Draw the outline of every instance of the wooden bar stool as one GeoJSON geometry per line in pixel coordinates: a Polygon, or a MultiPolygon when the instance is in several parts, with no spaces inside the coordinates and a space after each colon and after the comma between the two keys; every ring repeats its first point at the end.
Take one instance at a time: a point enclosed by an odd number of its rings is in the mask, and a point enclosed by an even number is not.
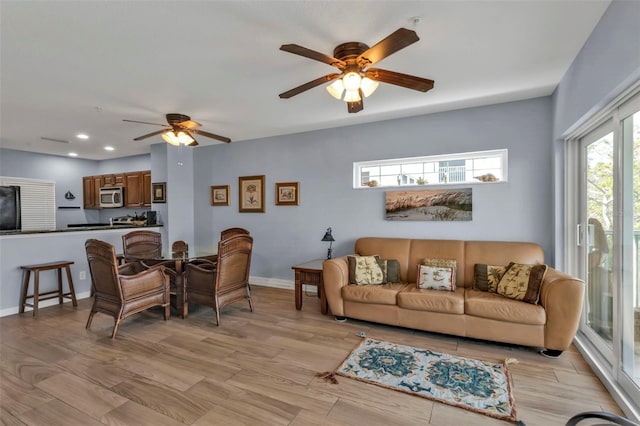
{"type": "Polygon", "coordinates": [[[44,300],[52,299],[57,297],[61,305],[64,298],[71,298],[74,307],[78,307],[70,269],[70,265],[75,263],[72,261],[60,261],[50,263],[21,266],[21,269],[25,270],[25,274],[21,296],[19,312],[24,313],[25,309],[25,305],[33,307],[33,316],[37,316],[39,301],[44,300]],[[58,285],[58,289],[42,293],[39,292],[39,272],[47,270],[57,270],[58,285]],[[62,269],[66,269],[67,280],[70,292],[63,293],[62,278],[62,269]],[[34,291],[32,295],[28,295],[28,290],[31,272],[34,272],[34,291]],[[33,298],[33,304],[26,302],[29,298],[33,298]]]}

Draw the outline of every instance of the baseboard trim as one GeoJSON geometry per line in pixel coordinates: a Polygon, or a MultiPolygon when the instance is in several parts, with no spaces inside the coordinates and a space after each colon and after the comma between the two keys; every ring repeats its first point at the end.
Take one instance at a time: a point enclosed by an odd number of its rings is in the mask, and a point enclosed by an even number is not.
{"type": "MultiPolygon", "coordinates": [[[[250,276],[250,283],[253,285],[290,290],[294,290],[295,285],[293,280],[288,280],[254,276],[250,276]]],[[[18,305],[0,310],[0,317],[2,317],[17,314],[19,311],[19,306],[18,305]]],[[[39,309],[42,308],[58,304],[57,299],[49,299],[39,303],[39,309]]],[[[317,287],[313,285],[303,285],[303,290],[308,293],[317,294],[317,287]]],[[[91,297],[90,291],[75,294],[78,300],[91,297]]],[[[25,313],[29,312],[33,309],[26,306],[25,313]]],[[[70,303],[70,299],[65,299],[65,303],[70,303]]]]}

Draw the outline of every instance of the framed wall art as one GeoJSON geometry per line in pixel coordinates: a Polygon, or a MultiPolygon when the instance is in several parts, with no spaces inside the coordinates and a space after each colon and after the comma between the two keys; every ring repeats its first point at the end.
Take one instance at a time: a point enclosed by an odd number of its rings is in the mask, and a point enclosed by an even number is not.
{"type": "Polygon", "coordinates": [[[299,203],[299,182],[281,182],[276,184],[276,205],[287,206],[297,206],[299,203]]]}
{"type": "Polygon", "coordinates": [[[160,182],[158,183],[152,183],[152,203],[166,203],[166,182],[160,182]]]}
{"type": "Polygon", "coordinates": [[[229,199],[229,193],[230,189],[229,185],[221,185],[217,186],[211,186],[211,206],[227,206],[230,204],[229,199]]]}
{"type": "Polygon", "coordinates": [[[265,175],[259,175],[257,176],[247,176],[239,177],[239,212],[256,213],[261,213],[265,212],[265,175]]]}
{"type": "Polygon", "coordinates": [[[385,191],[385,219],[396,221],[472,221],[472,188],[459,188],[456,189],[418,190],[396,191],[385,191]]]}

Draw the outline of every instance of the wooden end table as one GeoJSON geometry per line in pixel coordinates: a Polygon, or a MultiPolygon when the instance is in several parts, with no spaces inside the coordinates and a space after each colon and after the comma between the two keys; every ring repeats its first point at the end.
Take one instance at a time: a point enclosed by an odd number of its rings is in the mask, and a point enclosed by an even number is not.
{"type": "Polygon", "coordinates": [[[328,309],[326,297],[323,285],[323,271],[322,273],[324,259],[317,259],[301,264],[292,267],[295,273],[295,305],[297,310],[302,310],[302,297],[303,293],[302,288],[303,284],[316,286],[318,290],[318,296],[320,297],[321,309],[321,314],[327,314],[328,309]]]}

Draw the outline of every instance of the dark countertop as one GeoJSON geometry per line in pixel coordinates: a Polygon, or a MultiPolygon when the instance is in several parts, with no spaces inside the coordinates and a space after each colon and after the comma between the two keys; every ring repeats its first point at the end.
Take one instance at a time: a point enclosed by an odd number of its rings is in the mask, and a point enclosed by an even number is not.
{"type": "Polygon", "coordinates": [[[161,227],[164,225],[140,225],[122,224],[118,224],[111,226],[92,226],[89,223],[88,226],[76,226],[67,228],[63,228],[51,230],[14,230],[0,231],[0,236],[30,235],[33,234],[56,233],[61,233],[85,231],[104,231],[116,229],[145,228],[161,227]]]}

